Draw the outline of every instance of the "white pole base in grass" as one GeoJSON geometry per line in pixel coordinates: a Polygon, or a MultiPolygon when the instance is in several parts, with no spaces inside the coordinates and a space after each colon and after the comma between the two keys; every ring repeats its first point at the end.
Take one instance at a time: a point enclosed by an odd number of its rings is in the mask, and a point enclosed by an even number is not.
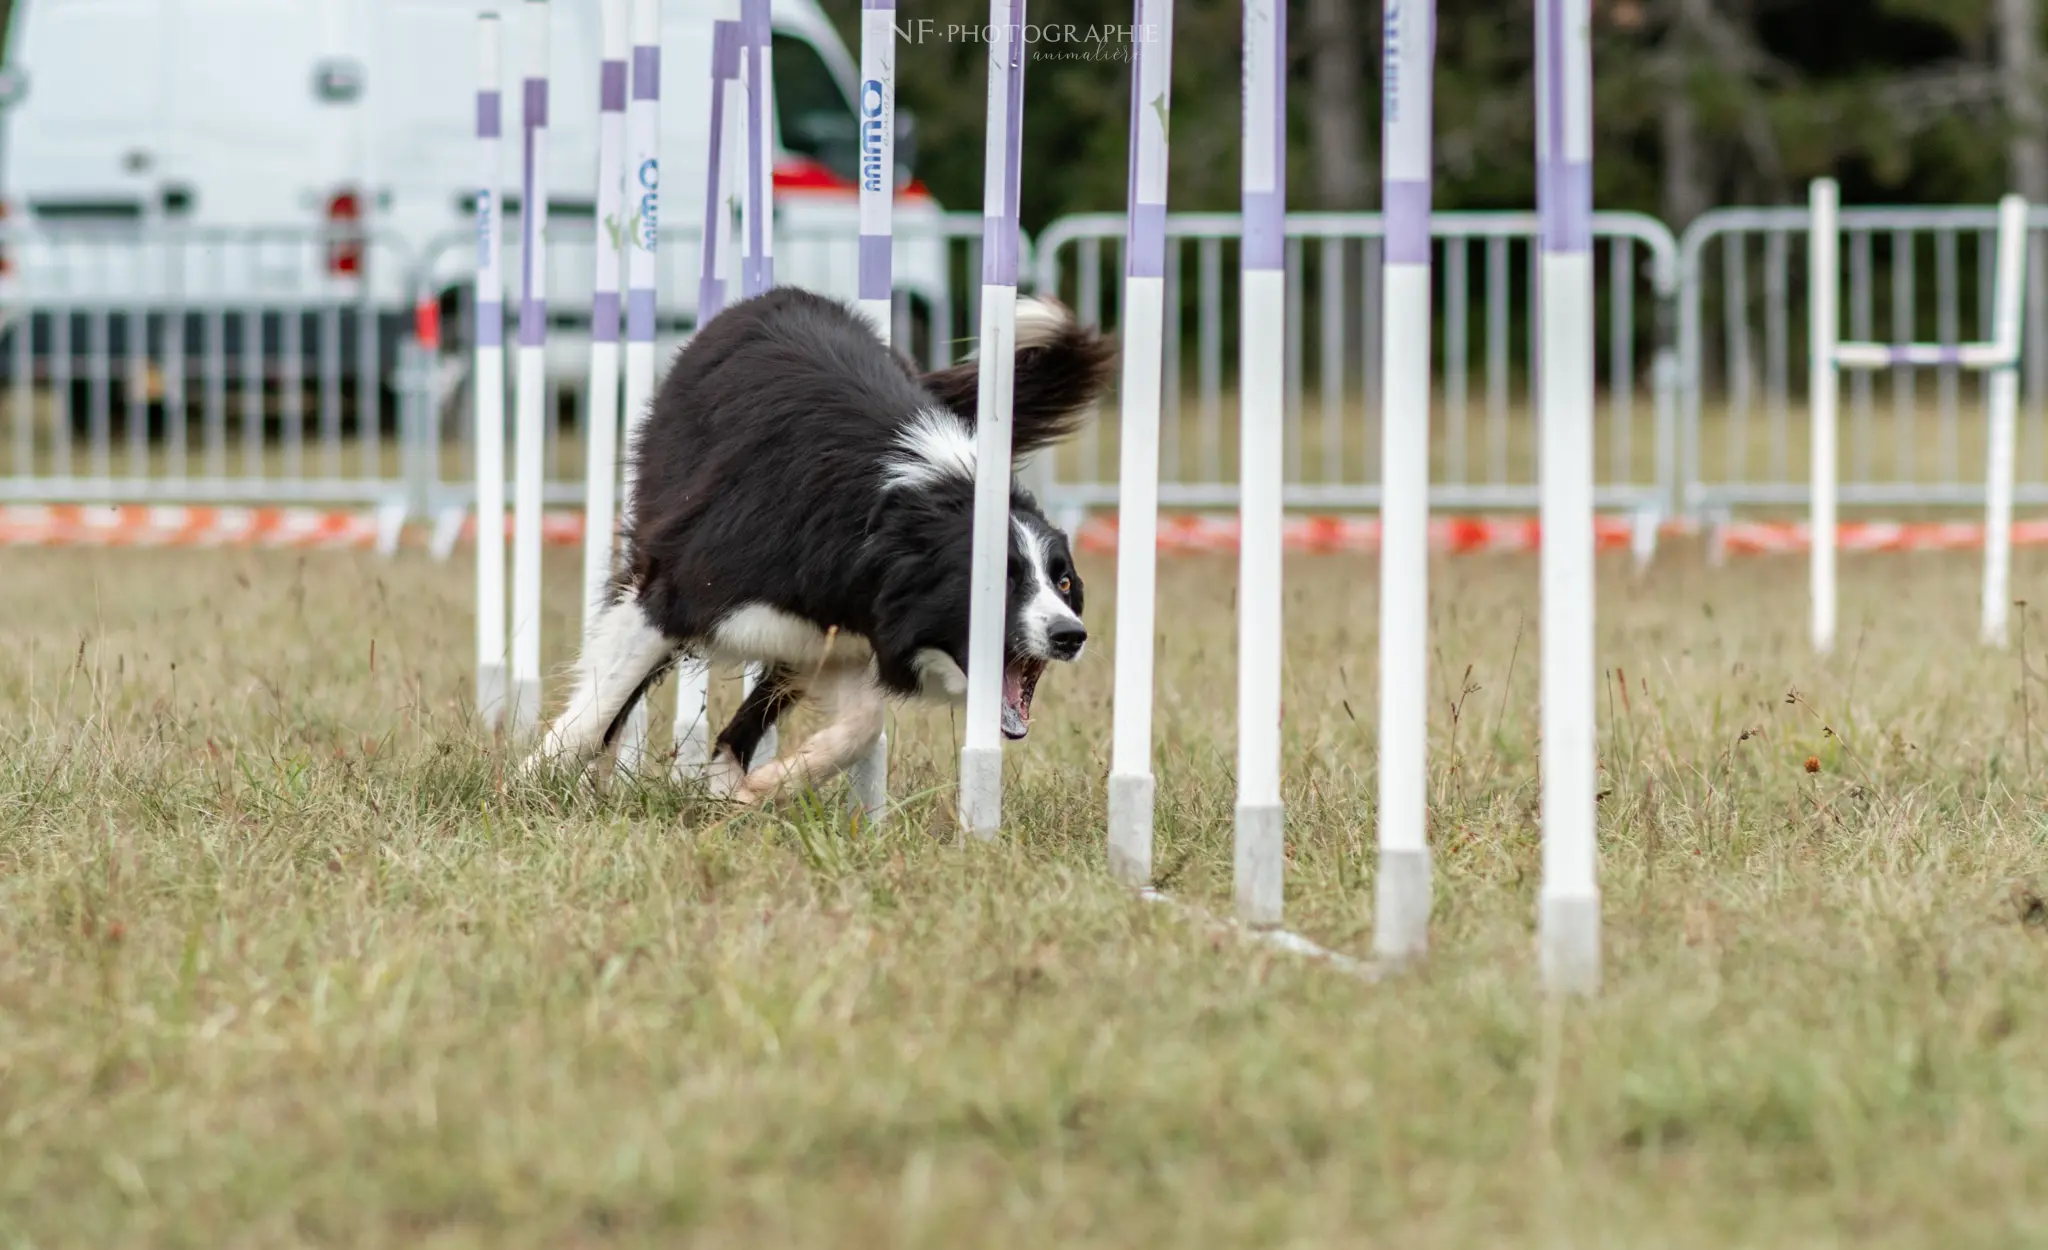
{"type": "Polygon", "coordinates": [[[967,746],[961,751],[958,814],[961,827],[976,838],[984,841],[993,840],[998,833],[1001,811],[1002,757],[1001,747],[967,746]]]}
{"type": "Polygon", "coordinates": [[[849,771],[849,782],[854,798],[870,825],[882,822],[887,803],[887,768],[888,736],[885,730],[878,738],[867,754],[857,761],[849,771]]]}
{"type": "Polygon", "coordinates": [[[1236,914],[1241,922],[1252,927],[1276,927],[1283,919],[1284,862],[1284,807],[1280,804],[1238,804],[1235,813],[1234,881],[1236,914]]]}
{"type": "Polygon", "coordinates": [[[1310,960],[1330,969],[1369,983],[1380,980],[1385,970],[1376,962],[1361,960],[1324,947],[1293,931],[1271,927],[1252,927],[1224,920],[1151,887],[1140,887],[1137,892],[1142,901],[1165,905],[1214,930],[1233,934],[1241,938],[1310,960]]]}
{"type": "Polygon", "coordinates": [[[1374,957],[1389,964],[1400,964],[1423,956],[1427,950],[1432,893],[1432,862],[1428,847],[1381,850],[1377,867],[1374,942],[1374,957]]]}
{"type": "Polygon", "coordinates": [[[502,725],[506,713],[508,690],[508,666],[503,663],[482,663],[477,667],[476,683],[478,713],[486,728],[495,730],[502,725]]]}
{"type": "Polygon", "coordinates": [[[1151,886],[1155,790],[1155,778],[1149,773],[1134,774],[1111,774],[1108,785],[1108,854],[1111,873],[1119,883],[1136,887],[1151,886]]]}
{"type": "Polygon", "coordinates": [[[1573,894],[1544,892],[1539,901],[1538,950],[1541,980],[1545,989],[1553,993],[1592,994],[1599,989],[1601,974],[1601,911],[1598,890],[1590,893],[1573,894]]]}

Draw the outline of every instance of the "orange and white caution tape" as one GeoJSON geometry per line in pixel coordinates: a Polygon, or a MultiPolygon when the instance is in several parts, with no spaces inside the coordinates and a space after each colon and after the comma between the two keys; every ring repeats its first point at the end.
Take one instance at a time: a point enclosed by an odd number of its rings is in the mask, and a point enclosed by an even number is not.
{"type": "MultiPolygon", "coordinates": [[[[25,504],[0,506],[0,546],[101,546],[221,548],[362,549],[431,545],[441,552],[475,536],[475,516],[459,512],[444,513],[436,526],[417,521],[407,526],[394,510],[333,510],[299,507],[25,504]]],[[[1839,525],[1840,547],[1846,551],[1954,551],[1982,548],[1985,527],[1980,523],[1854,521],[1839,525]]],[[[1540,546],[1540,523],[1534,515],[1434,517],[1429,525],[1433,549],[1453,554],[1535,552],[1540,546]]],[[[1286,550],[1303,553],[1371,552],[1379,548],[1381,529],[1374,515],[1317,515],[1287,517],[1282,533],[1286,550]]],[[[1704,535],[1712,547],[1729,554],[1795,553],[1807,550],[1809,532],[1803,522],[1741,520],[1709,525],[1704,535]]],[[[1238,550],[1239,521],[1230,514],[1170,514],[1159,517],[1158,547],[1167,553],[1230,553],[1238,550]]],[[[1106,554],[1116,549],[1119,534],[1113,514],[1085,519],[1074,538],[1078,548],[1106,554]]],[[[543,515],[543,542],[559,546],[581,544],[584,525],[581,511],[556,510],[543,515]]],[[[1637,523],[1630,517],[1609,515],[1595,519],[1595,542],[1602,550],[1626,550],[1637,540],[1637,523]]],[[[2016,546],[2048,546],[2048,518],[2015,522],[2012,540],[2016,546]]],[[[1658,535],[1680,537],[1701,532],[1689,522],[1665,522],[1658,535]]]]}

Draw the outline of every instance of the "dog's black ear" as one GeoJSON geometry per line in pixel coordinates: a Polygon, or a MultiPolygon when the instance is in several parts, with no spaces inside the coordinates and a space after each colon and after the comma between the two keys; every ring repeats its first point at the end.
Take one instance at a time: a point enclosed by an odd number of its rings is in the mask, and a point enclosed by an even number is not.
{"type": "MultiPolygon", "coordinates": [[[[1118,359],[1114,339],[1081,325],[1070,310],[1053,299],[1034,297],[1021,300],[1017,312],[1017,348],[1014,377],[1012,451],[1017,457],[1064,440],[1076,434],[1111,386],[1118,359]]],[[[923,375],[922,382],[939,401],[972,423],[978,413],[979,361],[971,360],[923,375]]]]}

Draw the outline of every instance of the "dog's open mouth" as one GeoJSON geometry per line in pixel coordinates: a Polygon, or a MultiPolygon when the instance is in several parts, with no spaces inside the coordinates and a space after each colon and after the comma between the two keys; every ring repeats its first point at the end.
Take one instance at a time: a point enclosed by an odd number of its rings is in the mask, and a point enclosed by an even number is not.
{"type": "Polygon", "coordinates": [[[1033,657],[1013,657],[1006,663],[1003,682],[1001,726],[1004,737],[1011,740],[1023,739],[1028,734],[1031,704],[1035,688],[1046,667],[1046,661],[1033,657]]]}

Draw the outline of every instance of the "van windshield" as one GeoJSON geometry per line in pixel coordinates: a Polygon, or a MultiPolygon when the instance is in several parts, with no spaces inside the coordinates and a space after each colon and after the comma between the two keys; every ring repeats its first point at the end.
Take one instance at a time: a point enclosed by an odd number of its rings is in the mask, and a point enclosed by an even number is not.
{"type": "Polygon", "coordinates": [[[850,184],[858,181],[859,133],[851,104],[815,46],[792,35],[776,34],[772,44],[776,120],[781,133],[782,146],[791,153],[813,159],[850,184]]]}

